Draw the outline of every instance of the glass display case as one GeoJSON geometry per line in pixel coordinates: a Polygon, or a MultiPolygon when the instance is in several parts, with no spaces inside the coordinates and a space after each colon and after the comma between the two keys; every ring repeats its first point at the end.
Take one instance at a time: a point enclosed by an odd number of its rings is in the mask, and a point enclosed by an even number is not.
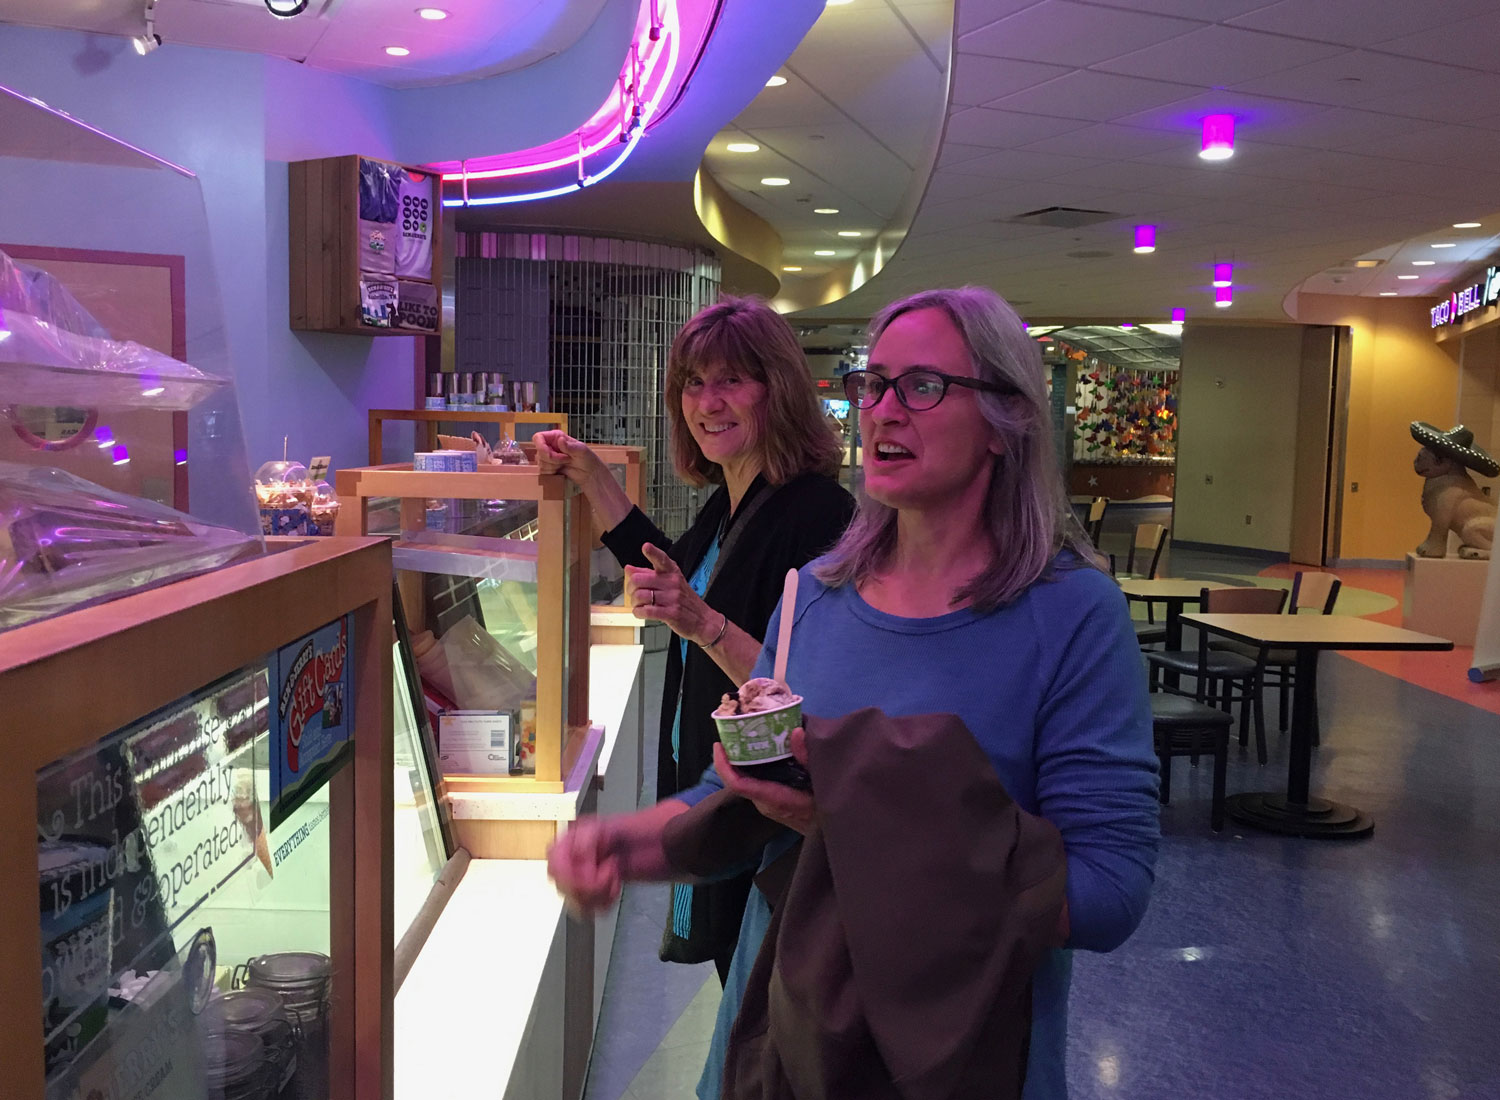
{"type": "Polygon", "coordinates": [[[443,774],[454,787],[559,792],[588,728],[589,565],[594,538],[586,501],[563,476],[539,474],[534,466],[495,467],[475,472],[418,471],[404,464],[341,470],[336,474],[341,523],[350,534],[395,529],[393,555],[401,601],[429,711],[439,715],[438,741],[443,774]]]}
{"type": "Polygon", "coordinates": [[[0,87],[0,189],[7,197],[0,215],[0,630],[258,553],[262,547],[225,337],[200,186],[192,173],[101,133],[12,90],[0,87]]]}
{"type": "Polygon", "coordinates": [[[29,1100],[103,1096],[352,1098],[389,1095],[388,1057],[355,1041],[389,1028],[393,928],[380,894],[388,888],[393,815],[389,547],[381,540],[332,539],[291,546],[279,553],[0,633],[0,715],[11,765],[0,776],[0,829],[14,839],[0,863],[0,893],[9,898],[38,897],[40,910],[8,905],[0,951],[0,1018],[13,1038],[7,1047],[7,1095],[29,1100]],[[142,653],[171,656],[140,676],[142,653]],[[70,684],[90,684],[89,705],[78,706],[70,684]],[[355,804],[383,807],[355,817],[355,804]]]}

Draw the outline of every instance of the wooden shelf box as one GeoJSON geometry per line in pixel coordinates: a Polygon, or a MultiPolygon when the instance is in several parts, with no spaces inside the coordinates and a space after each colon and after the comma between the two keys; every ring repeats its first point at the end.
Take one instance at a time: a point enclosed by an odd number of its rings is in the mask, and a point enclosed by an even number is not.
{"type": "Polygon", "coordinates": [[[440,178],[422,169],[396,165],[373,158],[352,155],[293,162],[289,166],[290,217],[289,240],[289,321],[293,330],[363,335],[436,335],[440,326],[442,283],[440,178]],[[395,221],[361,220],[361,163],[407,180],[394,193],[395,203],[381,202],[382,216],[394,215],[395,221]],[[361,305],[366,296],[383,305],[389,295],[390,325],[373,324],[361,305]],[[422,255],[415,242],[423,226],[431,251],[425,266],[398,268],[398,261],[422,255]]]}

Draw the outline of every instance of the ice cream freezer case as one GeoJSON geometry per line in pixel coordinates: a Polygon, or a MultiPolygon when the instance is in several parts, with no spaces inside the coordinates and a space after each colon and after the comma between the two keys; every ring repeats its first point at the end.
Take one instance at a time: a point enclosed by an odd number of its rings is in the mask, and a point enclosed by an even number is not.
{"type": "Polygon", "coordinates": [[[0,633],[0,718],[9,764],[0,778],[0,896],[7,897],[0,940],[0,1023],[7,1033],[5,1095],[16,1100],[135,1097],[349,1100],[392,1095],[394,755],[391,555],[385,539],[327,539],[298,544],[240,564],[0,633]]]}

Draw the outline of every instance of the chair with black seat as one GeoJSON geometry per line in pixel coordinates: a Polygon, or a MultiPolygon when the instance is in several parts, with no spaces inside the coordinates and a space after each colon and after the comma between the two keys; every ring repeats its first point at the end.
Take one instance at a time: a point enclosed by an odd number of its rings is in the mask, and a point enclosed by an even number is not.
{"type": "Polygon", "coordinates": [[[1117,571],[1115,555],[1110,554],[1110,572],[1119,579],[1156,579],[1166,541],[1166,528],[1162,524],[1147,523],[1137,525],[1128,552],[1124,572],[1117,571]]]}
{"type": "MultiPolygon", "coordinates": [[[[1268,757],[1266,745],[1262,699],[1263,656],[1259,651],[1252,657],[1236,652],[1209,649],[1205,633],[1200,631],[1196,650],[1147,651],[1152,691],[1166,690],[1187,693],[1161,684],[1161,674],[1165,672],[1194,677],[1196,681],[1195,696],[1201,700],[1218,700],[1223,711],[1228,713],[1235,702],[1241,703],[1240,745],[1248,744],[1249,723],[1253,712],[1259,763],[1266,764],[1268,757]]],[[[1287,600],[1287,591],[1277,588],[1245,588],[1203,589],[1200,594],[1200,607],[1206,613],[1243,614],[1279,614],[1287,600]]]]}
{"type": "Polygon", "coordinates": [[[1214,767],[1211,807],[1211,828],[1216,832],[1223,828],[1229,733],[1233,718],[1228,713],[1201,701],[1170,693],[1153,693],[1150,697],[1153,722],[1154,750],[1160,762],[1159,802],[1167,805],[1170,799],[1171,762],[1174,757],[1189,756],[1195,765],[1200,755],[1211,755],[1214,767]]]}
{"type": "MultiPolygon", "coordinates": [[[[1333,613],[1342,582],[1336,575],[1327,572],[1308,570],[1295,573],[1286,610],[1288,614],[1297,614],[1305,611],[1315,614],[1329,615],[1333,613]]],[[[1287,730],[1289,723],[1291,691],[1295,688],[1296,653],[1293,649],[1272,649],[1265,651],[1263,686],[1278,688],[1280,729],[1287,730]]],[[[1257,648],[1246,643],[1226,639],[1213,642],[1211,648],[1254,656],[1258,654],[1257,648]]],[[[1319,738],[1315,723],[1312,742],[1317,745],[1319,738]]],[[[1317,711],[1316,706],[1313,710],[1315,721],[1317,711]]]]}

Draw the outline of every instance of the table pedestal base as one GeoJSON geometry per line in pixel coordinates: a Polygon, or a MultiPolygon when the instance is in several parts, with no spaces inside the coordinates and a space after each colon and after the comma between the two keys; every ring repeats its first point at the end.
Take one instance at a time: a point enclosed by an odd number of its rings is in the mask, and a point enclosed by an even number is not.
{"type": "Polygon", "coordinates": [[[1247,793],[1230,796],[1226,801],[1228,817],[1239,823],[1278,834],[1309,838],[1352,839],[1372,835],[1374,827],[1373,819],[1355,807],[1319,798],[1310,798],[1306,804],[1291,803],[1283,793],[1247,793]]]}

